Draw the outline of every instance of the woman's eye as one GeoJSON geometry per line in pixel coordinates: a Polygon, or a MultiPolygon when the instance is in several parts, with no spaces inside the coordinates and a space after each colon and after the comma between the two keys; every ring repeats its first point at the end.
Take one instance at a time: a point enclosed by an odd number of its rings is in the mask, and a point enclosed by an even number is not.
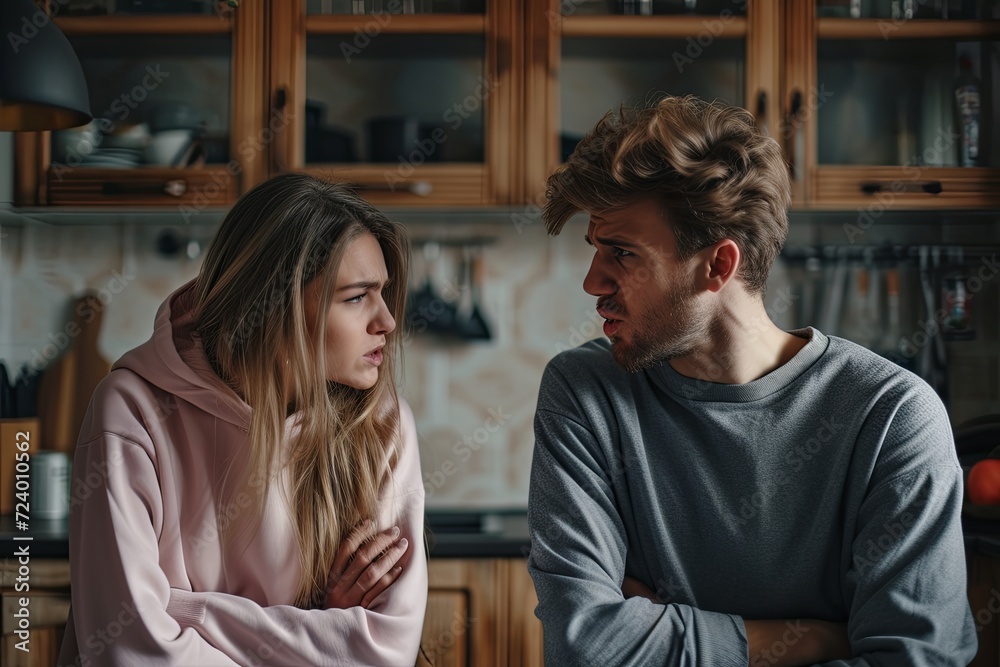
{"type": "Polygon", "coordinates": [[[359,303],[365,298],[366,294],[363,293],[355,297],[350,298],[345,301],[347,303],[359,303]]]}

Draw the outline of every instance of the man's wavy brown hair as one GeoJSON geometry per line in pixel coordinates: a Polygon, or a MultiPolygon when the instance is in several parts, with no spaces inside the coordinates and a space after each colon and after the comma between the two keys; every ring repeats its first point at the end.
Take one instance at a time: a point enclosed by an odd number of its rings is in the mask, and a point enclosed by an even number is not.
{"type": "Polygon", "coordinates": [[[622,208],[650,195],[659,199],[671,224],[681,261],[689,258],[699,251],[727,237],[737,243],[742,256],[738,275],[749,293],[763,295],[771,266],[783,246],[787,233],[787,211],[791,203],[788,169],[777,142],[759,130],[751,113],[741,108],[684,97],[667,96],[650,106],[608,112],[579,144],[569,159],[549,176],[543,218],[549,234],[557,235],[569,218],[579,211],[600,212],[622,208]]]}

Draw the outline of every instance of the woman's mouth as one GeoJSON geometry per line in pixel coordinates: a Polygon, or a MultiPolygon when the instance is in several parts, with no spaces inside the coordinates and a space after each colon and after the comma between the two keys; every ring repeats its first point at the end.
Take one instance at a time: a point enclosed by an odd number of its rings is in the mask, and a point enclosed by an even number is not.
{"type": "Polygon", "coordinates": [[[379,347],[364,355],[364,357],[367,361],[375,366],[382,364],[383,356],[382,347],[379,347]]]}

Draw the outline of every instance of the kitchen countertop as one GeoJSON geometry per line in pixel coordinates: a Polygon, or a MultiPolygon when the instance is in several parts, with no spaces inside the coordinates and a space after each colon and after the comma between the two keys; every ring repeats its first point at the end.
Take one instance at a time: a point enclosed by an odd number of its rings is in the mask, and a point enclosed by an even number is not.
{"type": "MultiPolygon", "coordinates": [[[[426,513],[427,535],[430,558],[527,558],[530,544],[526,514],[522,511],[452,511],[430,510],[426,513]]],[[[68,559],[68,520],[31,520],[28,531],[16,530],[14,515],[0,516],[0,558],[10,558],[21,547],[27,543],[32,558],[68,559]]],[[[963,516],[963,528],[966,546],[990,556],[1000,558],[1000,521],[963,516]]]]}
{"type": "MultiPolygon", "coordinates": [[[[427,535],[430,558],[476,558],[527,557],[529,543],[526,514],[522,511],[500,511],[494,512],[429,510],[426,515],[427,535]]],[[[28,545],[31,558],[68,559],[68,520],[50,520],[30,519],[27,531],[18,530],[13,515],[0,516],[0,558],[12,557],[23,545],[28,545]]]]}

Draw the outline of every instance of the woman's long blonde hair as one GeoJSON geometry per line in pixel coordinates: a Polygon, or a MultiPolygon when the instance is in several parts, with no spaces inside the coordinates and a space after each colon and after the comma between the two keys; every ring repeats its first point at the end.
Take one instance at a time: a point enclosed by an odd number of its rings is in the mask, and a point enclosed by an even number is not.
{"type": "MultiPolygon", "coordinates": [[[[361,235],[372,233],[382,249],[389,278],[382,297],[396,322],[403,322],[409,243],[402,227],[343,187],[302,174],[283,174],[260,184],[241,197],[225,217],[208,251],[196,283],[197,327],[213,369],[251,406],[247,467],[241,483],[254,502],[241,527],[257,531],[272,481],[281,466],[289,466],[289,504],[298,541],[302,574],[296,596],[296,605],[307,608],[321,605],[336,550],[353,526],[365,518],[378,522],[380,496],[398,457],[399,408],[393,372],[402,349],[398,329],[388,334],[376,385],[365,391],[326,381],[325,324],[338,270],[346,247],[361,235]],[[323,280],[316,327],[310,332],[305,315],[303,290],[314,279],[323,280]],[[301,417],[297,441],[284,450],[286,419],[292,409],[301,417]],[[293,388],[294,405],[289,406],[286,388],[293,388]]],[[[220,520],[224,540],[233,530],[220,520]]]]}

